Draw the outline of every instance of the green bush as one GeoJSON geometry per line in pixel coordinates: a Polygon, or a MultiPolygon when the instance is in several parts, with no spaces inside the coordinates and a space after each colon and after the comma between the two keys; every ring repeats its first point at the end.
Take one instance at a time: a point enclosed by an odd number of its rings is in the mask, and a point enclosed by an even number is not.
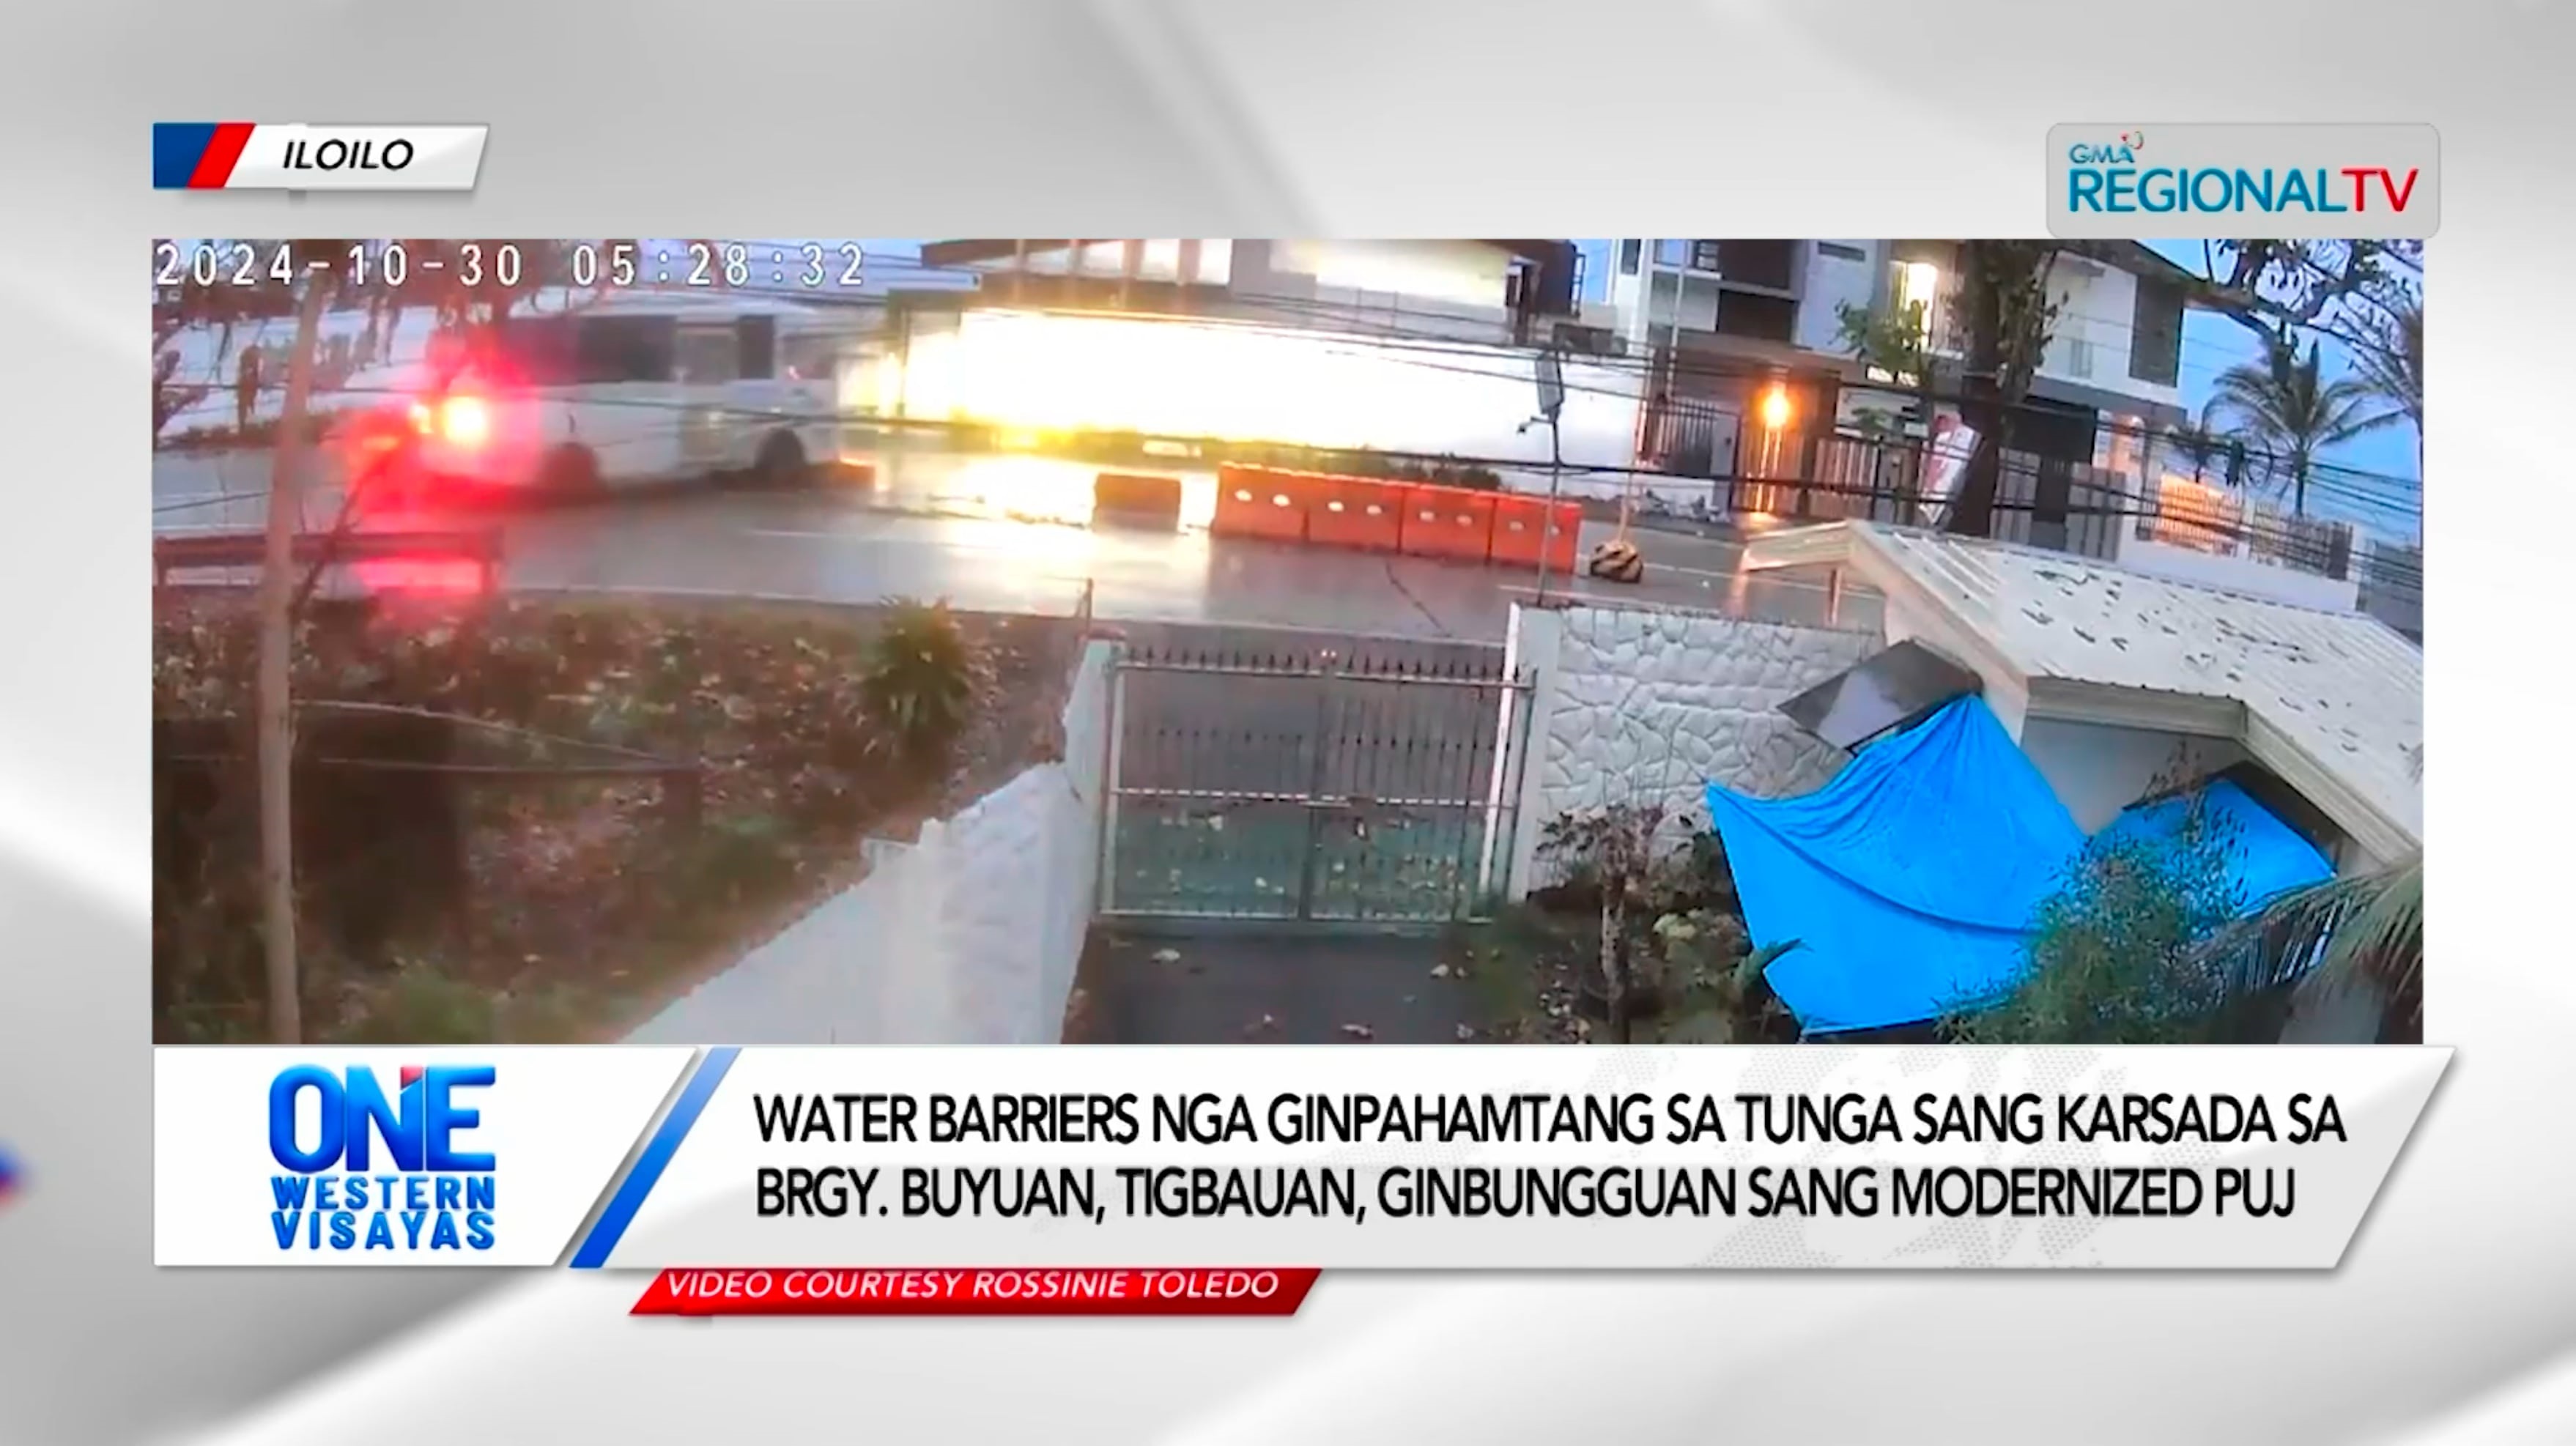
{"type": "Polygon", "coordinates": [[[2090,843],[2061,888],[2042,907],[2030,942],[2028,972],[1998,1000],[1959,1000],[1942,1023],[1942,1034],[1955,1042],[2001,1044],[2086,1044],[2215,1043],[2265,1039],[2279,1027],[2276,999],[2238,990],[2234,976],[2211,962],[2201,946],[2241,912],[2243,901],[2229,874],[2233,837],[2214,821],[2197,815],[2173,839],[2109,838],[2090,843]]]}
{"type": "Polygon", "coordinates": [[[866,716],[909,765],[925,768],[944,767],[972,721],[983,681],[982,658],[947,604],[900,600],[889,604],[889,615],[868,646],[861,674],[861,700],[866,716]]]}

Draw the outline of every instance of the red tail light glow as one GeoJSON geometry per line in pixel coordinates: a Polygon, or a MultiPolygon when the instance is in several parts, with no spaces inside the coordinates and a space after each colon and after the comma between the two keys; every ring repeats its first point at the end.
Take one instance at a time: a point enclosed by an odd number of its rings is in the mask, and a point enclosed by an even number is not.
{"type": "Polygon", "coordinates": [[[440,411],[440,428],[445,439],[452,444],[463,446],[478,446],[489,437],[490,419],[486,405],[478,398],[467,396],[451,396],[443,402],[440,411]]]}

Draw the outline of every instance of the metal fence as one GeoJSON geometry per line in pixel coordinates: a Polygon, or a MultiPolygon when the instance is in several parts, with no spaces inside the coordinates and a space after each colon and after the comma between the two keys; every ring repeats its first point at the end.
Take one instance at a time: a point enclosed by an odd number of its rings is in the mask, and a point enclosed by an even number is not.
{"type": "Polygon", "coordinates": [[[1102,911],[1109,915],[1321,922],[1428,923],[1477,917],[1502,890],[1518,788],[1526,682],[1507,673],[1500,649],[1485,646],[1334,641],[1262,646],[1132,647],[1114,670],[1102,911]]]}
{"type": "MultiPolygon", "coordinates": [[[[1901,525],[1920,525],[1925,444],[1917,440],[1822,436],[1747,455],[1734,417],[1704,403],[1666,403],[1648,424],[1643,446],[1650,463],[1673,476],[1705,478],[1710,491],[1703,511],[1712,519],[1752,515],[1796,522],[1862,520],[1901,525]]],[[[1991,537],[2105,560],[2115,557],[2121,520],[2138,509],[2120,475],[2016,450],[2002,452],[1991,537]]]]}
{"type": "MultiPolygon", "coordinates": [[[[2208,483],[2151,470],[2144,479],[2018,450],[2002,452],[1992,528],[1994,539],[2107,560],[2117,556],[2123,527],[2141,540],[2223,556],[2238,556],[2334,580],[2356,578],[2356,535],[2350,523],[2299,515],[2208,483]]],[[[1735,415],[1701,401],[1669,401],[1646,408],[1638,439],[1641,461],[1671,477],[1702,479],[1709,496],[1692,507],[1714,520],[1751,514],[1799,522],[1860,520],[1918,524],[1927,444],[1918,439],[1836,435],[1792,440],[1774,448],[1748,448],[1735,415]]]]}

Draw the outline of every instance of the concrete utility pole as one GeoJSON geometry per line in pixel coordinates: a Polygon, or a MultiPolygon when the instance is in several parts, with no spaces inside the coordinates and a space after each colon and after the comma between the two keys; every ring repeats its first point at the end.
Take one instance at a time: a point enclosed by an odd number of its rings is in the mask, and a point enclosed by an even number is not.
{"type": "Polygon", "coordinates": [[[1542,526],[1542,540],[1535,587],[1536,600],[1542,604],[1546,601],[1549,575],[1549,558],[1557,525],[1563,470],[1560,423],[1565,393],[1562,359],[1552,345],[1538,355],[1536,363],[1540,418],[1548,427],[1551,450],[1549,500],[1542,526]]]}
{"type": "Polygon", "coordinates": [[[273,454],[258,610],[258,646],[255,705],[261,851],[262,917],[268,1020],[273,1043],[302,1043],[293,850],[292,768],[294,751],[291,686],[293,644],[294,545],[301,523],[303,473],[309,452],[308,419],[319,325],[332,291],[332,276],[326,270],[306,276],[273,454]]]}

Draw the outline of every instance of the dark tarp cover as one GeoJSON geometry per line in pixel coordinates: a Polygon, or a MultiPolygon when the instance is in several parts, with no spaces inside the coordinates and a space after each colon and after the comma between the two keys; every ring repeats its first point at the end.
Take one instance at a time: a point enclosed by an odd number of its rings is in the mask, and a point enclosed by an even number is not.
{"type": "MultiPolygon", "coordinates": [[[[2029,924],[2081,856],[2087,839],[2052,790],[1980,698],[1964,698],[1911,729],[1866,745],[1830,782],[1802,798],[1759,801],[1713,785],[1707,790],[1711,821],[1725,848],[1749,935],[1757,947],[1796,939],[1803,946],[1769,965],[1766,979],[1809,1036],[1920,1024],[1957,1005],[2005,991],[2025,969],[2029,924]]],[[[2315,849],[2232,783],[2219,782],[2202,792],[2240,828],[2237,864],[2247,905],[2332,873],[2315,849]]],[[[2169,834],[2187,818],[2188,797],[2135,808],[2105,830],[2140,829],[2169,834]]]]}

